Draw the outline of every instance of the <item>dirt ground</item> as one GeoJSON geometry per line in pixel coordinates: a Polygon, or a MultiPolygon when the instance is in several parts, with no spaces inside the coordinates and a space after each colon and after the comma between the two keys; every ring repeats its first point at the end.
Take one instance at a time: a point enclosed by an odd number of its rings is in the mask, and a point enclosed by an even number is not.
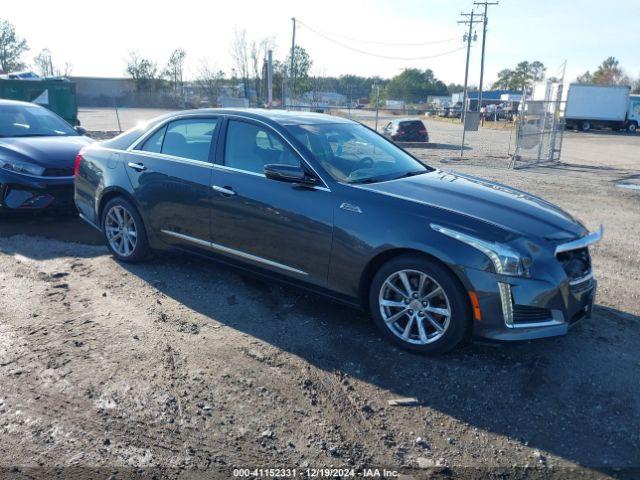
{"type": "Polygon", "coordinates": [[[136,266],[119,264],[108,255],[97,234],[75,219],[0,219],[0,478],[149,478],[233,478],[233,468],[297,468],[297,476],[321,476],[308,467],[382,468],[402,472],[402,478],[640,478],[640,252],[640,192],[615,186],[639,178],[638,157],[640,138],[592,134],[566,137],[564,165],[515,171],[496,161],[440,162],[427,150],[415,151],[433,165],[487,177],[539,194],[573,212],[591,228],[605,224],[605,239],[591,250],[599,285],[595,314],[563,337],[513,345],[471,344],[441,357],[429,358],[402,352],[381,340],[365,315],[296,290],[250,277],[231,269],[183,255],[170,255],[136,266]],[[414,405],[391,406],[389,400],[414,396],[414,405]]]}

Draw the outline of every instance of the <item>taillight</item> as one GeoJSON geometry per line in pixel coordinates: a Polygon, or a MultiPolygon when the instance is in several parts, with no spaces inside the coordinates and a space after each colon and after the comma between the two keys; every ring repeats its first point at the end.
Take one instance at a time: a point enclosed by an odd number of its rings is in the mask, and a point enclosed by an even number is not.
{"type": "Polygon", "coordinates": [[[426,129],[423,129],[419,130],[419,133],[424,134],[428,133],[427,132],[427,130],[426,129]]]}
{"type": "Polygon", "coordinates": [[[81,149],[79,153],[77,155],[75,159],[74,168],[74,177],[77,177],[79,172],[80,165],[83,159],[83,157],[84,149],[81,149]]]}

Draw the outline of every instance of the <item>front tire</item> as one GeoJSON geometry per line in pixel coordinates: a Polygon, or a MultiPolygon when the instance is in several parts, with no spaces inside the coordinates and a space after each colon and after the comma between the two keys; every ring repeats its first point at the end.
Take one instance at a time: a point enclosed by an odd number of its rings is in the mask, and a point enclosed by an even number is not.
{"type": "Polygon", "coordinates": [[[108,248],[115,257],[120,261],[132,263],[139,262],[145,259],[148,255],[150,250],[146,233],[143,221],[137,210],[129,201],[122,197],[116,197],[108,202],[103,210],[102,223],[102,228],[108,248]]]}
{"type": "Polygon", "coordinates": [[[583,132],[587,132],[591,130],[591,126],[590,122],[586,121],[583,121],[581,124],[581,131],[583,132]]]}
{"type": "Polygon", "coordinates": [[[425,354],[434,354],[443,353],[456,347],[463,341],[470,327],[471,313],[465,290],[456,277],[443,265],[419,255],[402,255],[391,260],[382,266],[375,275],[371,284],[369,302],[372,317],[374,322],[385,338],[404,349],[425,354]]]}
{"type": "Polygon", "coordinates": [[[627,132],[630,133],[636,133],[638,128],[638,125],[634,122],[630,122],[627,126],[627,132]]]}

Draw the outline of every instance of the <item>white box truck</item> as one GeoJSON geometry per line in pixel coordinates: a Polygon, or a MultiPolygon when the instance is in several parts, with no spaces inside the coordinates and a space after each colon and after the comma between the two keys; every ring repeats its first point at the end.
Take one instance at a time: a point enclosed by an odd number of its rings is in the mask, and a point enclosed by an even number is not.
{"type": "Polygon", "coordinates": [[[624,86],[582,84],[575,83],[570,85],[568,93],[565,111],[565,120],[567,128],[575,128],[584,131],[588,131],[593,128],[610,128],[615,131],[625,129],[632,133],[636,132],[640,119],[640,98],[630,96],[630,86],[624,86]]]}

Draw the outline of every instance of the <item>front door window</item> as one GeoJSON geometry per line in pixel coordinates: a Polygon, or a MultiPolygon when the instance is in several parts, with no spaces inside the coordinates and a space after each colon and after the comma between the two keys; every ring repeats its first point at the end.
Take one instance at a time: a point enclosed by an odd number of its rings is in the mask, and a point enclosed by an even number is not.
{"type": "Polygon", "coordinates": [[[298,156],[273,133],[269,129],[247,122],[231,120],[228,126],[224,161],[226,166],[248,172],[260,174],[264,174],[264,165],[269,164],[282,164],[299,166],[301,162],[298,156]]]}

